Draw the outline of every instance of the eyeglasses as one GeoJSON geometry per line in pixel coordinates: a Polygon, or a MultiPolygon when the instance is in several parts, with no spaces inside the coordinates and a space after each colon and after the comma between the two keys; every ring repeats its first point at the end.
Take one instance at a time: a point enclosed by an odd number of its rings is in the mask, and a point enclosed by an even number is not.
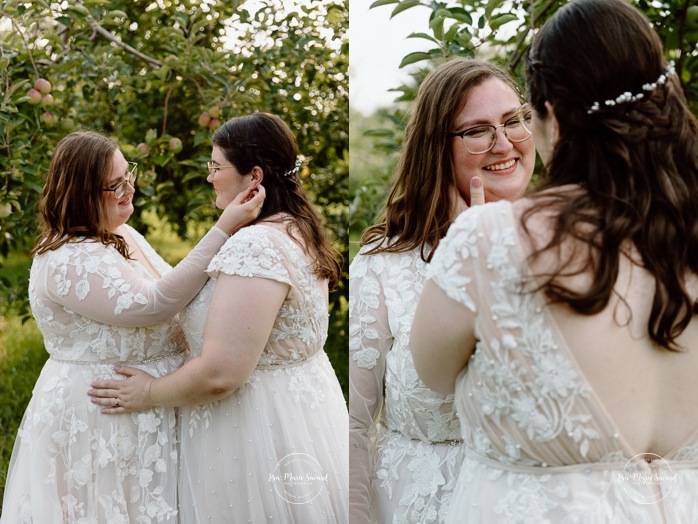
{"type": "Polygon", "coordinates": [[[126,170],[125,175],[125,179],[112,188],[102,190],[108,192],[113,192],[116,199],[119,199],[123,197],[126,191],[128,182],[135,188],[135,184],[137,177],[137,162],[128,162],[130,168],[126,170]]]}
{"type": "Polygon", "coordinates": [[[515,116],[504,123],[497,125],[485,124],[469,128],[463,131],[449,134],[450,137],[460,137],[467,150],[473,154],[482,154],[491,150],[495,145],[497,138],[497,129],[502,127],[505,135],[510,142],[517,143],[522,142],[530,138],[532,134],[530,129],[531,125],[532,113],[529,105],[524,105],[516,112],[515,116]]]}
{"type": "Polygon", "coordinates": [[[207,167],[209,171],[209,174],[214,175],[215,175],[218,170],[225,168],[236,167],[232,165],[219,165],[211,161],[210,161],[208,162],[207,163],[207,167]]]}

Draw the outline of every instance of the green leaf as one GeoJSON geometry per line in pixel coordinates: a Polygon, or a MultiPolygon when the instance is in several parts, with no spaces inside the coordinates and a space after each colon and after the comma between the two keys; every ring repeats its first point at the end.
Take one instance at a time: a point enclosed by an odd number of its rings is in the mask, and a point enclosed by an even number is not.
{"type": "Polygon", "coordinates": [[[465,9],[457,7],[447,9],[449,13],[449,17],[459,21],[464,22],[468,24],[472,24],[472,18],[470,14],[465,9]]]}
{"type": "Polygon", "coordinates": [[[409,38],[420,38],[428,40],[438,44],[440,42],[439,41],[430,35],[426,33],[412,33],[406,37],[409,38]]]}
{"type": "Polygon", "coordinates": [[[494,10],[495,9],[500,6],[503,2],[503,0],[489,0],[485,9],[485,18],[488,19],[490,18],[494,10]]]}
{"type": "Polygon", "coordinates": [[[399,3],[399,5],[395,8],[391,14],[391,18],[392,18],[401,12],[416,6],[421,5],[421,2],[418,0],[406,0],[399,3]]]}
{"type": "Polygon", "coordinates": [[[418,62],[424,60],[429,60],[432,58],[431,54],[424,52],[414,52],[410,53],[403,58],[398,68],[402,68],[410,64],[418,62]]]}
{"type": "Polygon", "coordinates": [[[494,30],[507,23],[518,19],[517,15],[510,13],[505,13],[497,16],[491,19],[489,23],[490,28],[494,30]]]}
{"type": "Polygon", "coordinates": [[[56,21],[62,24],[67,27],[71,26],[72,21],[69,17],[65,16],[57,16],[56,21]]]}
{"type": "Polygon", "coordinates": [[[147,131],[145,138],[146,143],[149,145],[153,145],[157,139],[157,130],[152,128],[147,131]]]}
{"type": "Polygon", "coordinates": [[[377,0],[371,4],[369,8],[370,9],[381,6],[386,5],[392,4],[399,3],[400,0],[377,0]]]}
{"type": "Polygon", "coordinates": [[[435,37],[439,40],[443,38],[444,30],[444,18],[440,16],[435,16],[430,22],[430,27],[434,33],[435,37]]]}
{"type": "Polygon", "coordinates": [[[460,24],[458,24],[454,23],[448,30],[443,37],[443,40],[447,42],[453,41],[456,37],[460,24]]]}

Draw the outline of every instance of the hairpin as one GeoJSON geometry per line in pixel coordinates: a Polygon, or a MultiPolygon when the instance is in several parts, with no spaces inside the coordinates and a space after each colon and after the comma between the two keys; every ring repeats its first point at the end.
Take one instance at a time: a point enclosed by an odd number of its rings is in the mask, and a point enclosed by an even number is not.
{"type": "Polygon", "coordinates": [[[300,168],[302,165],[302,161],[300,157],[297,157],[295,164],[293,168],[285,172],[282,176],[285,177],[289,177],[289,178],[295,175],[299,172],[300,168]]]}
{"type": "MultiPolygon", "coordinates": [[[[667,78],[675,74],[674,62],[670,61],[667,65],[660,76],[655,82],[643,84],[642,90],[646,92],[652,92],[660,85],[665,85],[667,78]]],[[[635,94],[629,92],[625,92],[614,99],[608,99],[603,102],[604,106],[614,106],[617,104],[632,102],[642,99],[645,95],[642,92],[635,94]]],[[[588,108],[587,113],[591,114],[599,111],[603,108],[599,102],[595,102],[588,108]]]]}

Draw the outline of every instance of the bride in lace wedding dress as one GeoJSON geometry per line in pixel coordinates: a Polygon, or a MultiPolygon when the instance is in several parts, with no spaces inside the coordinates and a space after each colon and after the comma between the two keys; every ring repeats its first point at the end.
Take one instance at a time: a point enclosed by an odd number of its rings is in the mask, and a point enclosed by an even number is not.
{"type": "Polygon", "coordinates": [[[530,198],[478,207],[458,217],[436,251],[415,316],[412,337],[415,366],[422,380],[441,394],[453,394],[462,425],[465,451],[447,523],[698,523],[698,417],[695,408],[698,398],[698,320],[695,313],[698,296],[698,209],[698,122],[689,110],[673,65],[665,61],[661,43],[645,17],[624,0],[574,0],[560,9],[538,33],[527,58],[527,82],[534,114],[532,124],[537,149],[547,170],[547,180],[530,198]]]}
{"type": "Polygon", "coordinates": [[[112,398],[119,398],[119,407],[105,409],[104,413],[124,413],[157,406],[186,406],[180,412],[179,522],[183,524],[238,522],[348,523],[348,414],[340,386],[323,348],[328,330],[328,286],[339,280],[340,268],[320,221],[299,184],[296,141],[287,125],[273,115],[258,113],[229,120],[214,133],[210,179],[217,194],[216,204],[221,208],[242,188],[263,182],[267,194],[262,213],[254,225],[242,229],[225,243],[206,270],[213,277],[183,314],[183,324],[192,354],[180,369],[155,381],[150,375],[126,367],[120,370],[128,380],[95,382],[94,401],[108,407],[112,398]]]}
{"type": "Polygon", "coordinates": [[[206,281],[204,269],[232,231],[256,217],[263,192],[242,206],[230,205],[217,224],[176,268],[172,269],[135,230],[124,224],[132,213],[136,166],[127,162],[114,141],[94,132],[76,132],[62,139],[56,147],[47,178],[40,210],[43,221],[42,239],[33,252],[29,289],[30,305],[50,356],[38,379],[17,436],[7,476],[1,519],[2,524],[176,522],[176,471],[175,410],[158,407],[135,415],[122,415],[112,420],[101,415],[85,394],[93,379],[114,377],[113,364],[125,362],[158,376],[174,371],[183,362],[186,349],[184,334],[173,317],[193,298],[206,281]]]}
{"type": "Polygon", "coordinates": [[[460,425],[453,409],[453,396],[437,395],[418,379],[409,350],[411,321],[426,276],[427,260],[456,213],[456,200],[461,202],[458,210],[481,201],[520,197],[531,177],[535,155],[533,143],[520,118],[521,100],[511,79],[494,65],[483,61],[456,59],[436,69],[423,82],[407,132],[400,163],[383,222],[368,229],[362,238],[363,247],[350,266],[350,510],[352,524],[395,524],[443,522],[461,461],[460,425]],[[485,182],[478,187],[471,186],[474,180],[485,182]],[[502,124],[504,132],[497,132],[496,126],[502,124]]]}

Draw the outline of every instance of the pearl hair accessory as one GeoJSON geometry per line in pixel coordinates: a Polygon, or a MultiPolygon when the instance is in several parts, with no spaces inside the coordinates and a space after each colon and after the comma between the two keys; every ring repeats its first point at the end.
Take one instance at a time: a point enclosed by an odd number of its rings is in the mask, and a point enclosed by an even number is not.
{"type": "MultiPolygon", "coordinates": [[[[656,81],[657,82],[643,84],[642,90],[646,92],[651,92],[655,90],[658,85],[665,85],[667,78],[675,74],[674,62],[672,61],[667,64],[664,71],[656,81]]],[[[618,104],[637,101],[644,98],[644,93],[631,94],[630,92],[625,92],[614,99],[609,99],[602,102],[606,106],[614,106],[618,104]]],[[[603,108],[599,102],[594,102],[587,111],[588,114],[592,114],[599,111],[603,108]]]]}
{"type": "Polygon", "coordinates": [[[295,175],[299,172],[300,168],[302,165],[302,161],[300,157],[297,157],[294,167],[294,168],[287,171],[281,176],[286,177],[290,178],[295,175]]]}

